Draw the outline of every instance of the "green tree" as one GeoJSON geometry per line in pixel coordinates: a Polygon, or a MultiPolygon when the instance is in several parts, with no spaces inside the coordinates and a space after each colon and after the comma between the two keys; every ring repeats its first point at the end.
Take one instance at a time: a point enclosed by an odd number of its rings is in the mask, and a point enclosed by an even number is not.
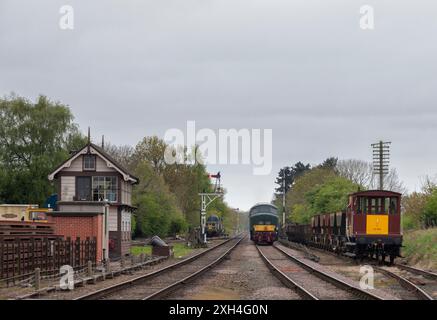
{"type": "Polygon", "coordinates": [[[334,157],[330,157],[325,160],[324,161],[323,163],[318,166],[321,168],[327,169],[331,169],[333,170],[337,167],[338,159],[339,158],[334,157]]]}
{"type": "Polygon", "coordinates": [[[315,187],[305,195],[310,211],[312,215],[320,213],[332,213],[342,211],[347,207],[349,194],[357,191],[360,187],[359,185],[345,178],[337,176],[333,176],[322,184],[315,187]]]}
{"type": "Polygon", "coordinates": [[[292,207],[296,204],[307,204],[306,195],[309,191],[313,190],[316,186],[321,185],[330,178],[337,176],[334,171],[329,169],[317,168],[313,168],[307,172],[297,179],[295,183],[287,194],[286,199],[287,211],[292,213],[292,207]]]}
{"type": "Polygon", "coordinates": [[[275,183],[279,186],[275,190],[274,198],[273,203],[278,207],[278,211],[281,212],[283,211],[282,198],[283,192],[284,192],[282,184],[285,179],[285,195],[289,192],[292,187],[297,179],[303,175],[306,171],[312,170],[310,164],[306,164],[306,165],[299,161],[291,167],[286,167],[280,170],[277,177],[275,183]]]}
{"type": "Polygon", "coordinates": [[[435,225],[435,210],[434,212],[435,195],[437,192],[437,185],[433,179],[426,177],[422,184],[421,191],[409,194],[402,197],[402,206],[404,210],[402,221],[404,229],[409,230],[407,229],[427,228],[435,225]]]}
{"type": "Polygon", "coordinates": [[[0,100],[0,202],[11,203],[28,203],[43,204],[47,196],[51,194],[54,190],[47,177],[51,170],[68,157],[69,151],[77,149],[84,145],[85,137],[79,133],[77,125],[73,123],[73,116],[68,107],[58,102],[53,102],[44,96],[39,96],[35,103],[20,97],[13,95],[0,100]]]}
{"type": "Polygon", "coordinates": [[[304,174],[307,171],[311,169],[310,164],[305,165],[299,161],[294,166],[290,167],[285,167],[280,170],[277,177],[275,183],[279,186],[275,190],[277,195],[281,195],[284,191],[283,183],[285,179],[285,193],[287,193],[297,178],[304,174]]]}
{"type": "Polygon", "coordinates": [[[133,196],[133,203],[137,208],[135,215],[136,217],[136,226],[135,235],[150,236],[157,235],[162,236],[166,236],[177,230],[179,233],[184,226],[182,213],[177,204],[176,198],[169,190],[162,177],[152,167],[149,162],[145,161],[137,166],[135,174],[139,177],[140,181],[139,185],[134,189],[133,196]]]}
{"type": "MultiPolygon", "coordinates": [[[[145,138],[137,144],[134,151],[127,146],[119,147],[110,145],[105,149],[137,175],[140,180],[140,185],[135,188],[134,195],[134,202],[137,207],[135,234],[149,236],[155,234],[165,235],[180,233],[189,226],[198,226],[200,219],[200,198],[198,194],[203,191],[208,192],[213,191],[205,166],[197,161],[193,161],[192,152],[187,152],[186,148],[181,147],[177,150],[182,153],[182,163],[166,163],[164,153],[168,145],[162,140],[155,136],[145,138]]],[[[218,212],[226,218],[229,211],[227,204],[218,200],[215,205],[218,212]]]]}
{"type": "Polygon", "coordinates": [[[178,204],[182,211],[188,223],[193,226],[197,226],[199,224],[200,202],[199,192],[206,191],[212,191],[206,168],[205,166],[199,163],[190,163],[177,163],[166,165],[163,171],[163,177],[171,192],[176,196],[178,204]]]}
{"type": "Polygon", "coordinates": [[[165,166],[164,154],[167,146],[165,142],[161,139],[156,136],[150,137],[144,137],[142,141],[138,143],[135,149],[133,156],[134,165],[142,162],[147,161],[151,165],[155,172],[162,173],[165,166]]]}
{"type": "Polygon", "coordinates": [[[437,226],[437,189],[435,189],[428,198],[424,207],[423,212],[421,219],[425,227],[433,227],[437,226]]]}
{"type": "Polygon", "coordinates": [[[329,167],[317,166],[307,172],[297,179],[287,195],[287,206],[286,210],[289,214],[287,218],[291,221],[299,223],[308,223],[313,215],[320,213],[328,213],[337,212],[343,209],[347,206],[348,194],[354,192],[363,187],[345,178],[338,176],[335,170],[329,167]]]}
{"type": "Polygon", "coordinates": [[[404,209],[404,213],[402,219],[403,226],[406,230],[419,228],[422,223],[422,216],[428,199],[430,195],[422,192],[414,192],[410,194],[402,197],[402,205],[404,209]]]}

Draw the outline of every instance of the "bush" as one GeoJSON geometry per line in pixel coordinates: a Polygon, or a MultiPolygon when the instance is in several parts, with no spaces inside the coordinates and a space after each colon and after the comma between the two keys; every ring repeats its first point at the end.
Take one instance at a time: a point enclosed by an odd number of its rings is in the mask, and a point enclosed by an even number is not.
{"type": "Polygon", "coordinates": [[[188,226],[186,221],[185,220],[182,216],[178,217],[174,217],[170,223],[169,232],[170,235],[175,236],[177,235],[175,234],[181,234],[186,232],[188,226]]]}
{"type": "Polygon", "coordinates": [[[434,190],[427,200],[427,201],[424,208],[422,218],[423,222],[426,227],[432,227],[437,226],[437,190],[434,190]]]}
{"type": "Polygon", "coordinates": [[[359,186],[351,181],[341,177],[332,177],[322,184],[315,187],[305,195],[308,203],[309,203],[312,214],[329,213],[337,212],[345,209],[348,203],[348,194],[357,191],[359,186]]]}
{"type": "Polygon", "coordinates": [[[408,214],[409,213],[405,213],[402,217],[402,226],[404,230],[410,230],[417,229],[419,226],[419,224],[417,220],[413,216],[408,214]]]}
{"type": "Polygon", "coordinates": [[[164,237],[185,231],[186,227],[186,222],[182,213],[177,204],[175,195],[170,192],[161,175],[153,170],[149,163],[143,161],[136,168],[140,181],[139,185],[134,189],[133,196],[133,203],[138,208],[136,212],[136,226],[135,231],[136,235],[140,235],[148,237],[156,235],[164,237]]]}

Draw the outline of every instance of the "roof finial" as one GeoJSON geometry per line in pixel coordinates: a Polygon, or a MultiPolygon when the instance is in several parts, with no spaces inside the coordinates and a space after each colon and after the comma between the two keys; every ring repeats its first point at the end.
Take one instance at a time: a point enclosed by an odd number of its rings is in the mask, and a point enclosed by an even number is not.
{"type": "Polygon", "coordinates": [[[102,141],[101,146],[103,150],[105,145],[104,140],[104,135],[102,135],[102,141]]]}
{"type": "Polygon", "coordinates": [[[92,143],[91,142],[90,135],[90,127],[88,127],[88,144],[92,143]]]}

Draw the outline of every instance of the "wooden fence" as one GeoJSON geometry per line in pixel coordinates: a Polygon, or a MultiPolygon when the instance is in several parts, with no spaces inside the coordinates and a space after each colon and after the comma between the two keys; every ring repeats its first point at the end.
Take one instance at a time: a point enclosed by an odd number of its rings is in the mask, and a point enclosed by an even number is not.
{"type": "Polygon", "coordinates": [[[61,266],[65,265],[69,265],[75,268],[87,265],[88,261],[96,262],[96,238],[91,239],[81,240],[78,237],[76,240],[59,238],[39,237],[4,237],[0,236],[0,279],[13,279],[32,274],[37,267],[43,272],[47,271],[49,272],[58,273],[61,266]]]}
{"type": "Polygon", "coordinates": [[[20,237],[33,235],[46,236],[54,235],[54,223],[42,222],[16,221],[0,221],[0,236],[22,236],[20,237]]]}

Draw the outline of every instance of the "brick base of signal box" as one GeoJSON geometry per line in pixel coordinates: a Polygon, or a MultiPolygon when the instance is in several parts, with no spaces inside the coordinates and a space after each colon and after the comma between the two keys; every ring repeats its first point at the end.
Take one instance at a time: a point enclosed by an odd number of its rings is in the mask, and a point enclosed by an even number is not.
{"type": "Polygon", "coordinates": [[[56,234],[63,235],[65,239],[69,237],[72,239],[80,238],[82,240],[86,240],[86,238],[95,238],[97,244],[96,248],[97,252],[97,262],[102,262],[102,253],[103,219],[103,214],[94,212],[90,213],[80,212],[81,213],[63,212],[55,211],[49,213],[49,221],[54,223],[54,233],[56,234]]]}

